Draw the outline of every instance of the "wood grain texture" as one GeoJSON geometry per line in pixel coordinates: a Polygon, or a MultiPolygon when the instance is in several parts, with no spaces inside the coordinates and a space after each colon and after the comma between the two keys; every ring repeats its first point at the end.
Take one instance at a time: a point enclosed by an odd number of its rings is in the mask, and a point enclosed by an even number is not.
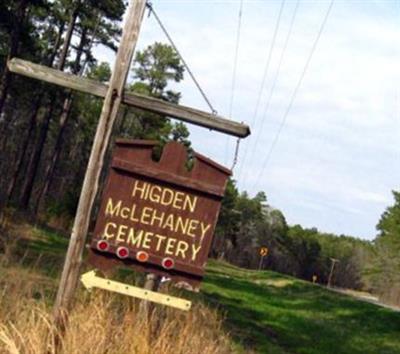
{"type": "Polygon", "coordinates": [[[123,283],[102,278],[96,275],[94,271],[90,271],[81,276],[81,281],[88,290],[94,287],[141,299],[186,311],[190,310],[191,306],[191,302],[187,300],[172,296],[149,290],[150,289],[144,289],[129,285],[123,283]]]}
{"type": "MultiPolygon", "coordinates": [[[[196,109],[163,101],[158,99],[129,92],[124,90],[122,94],[122,102],[127,105],[167,116],[189,123],[218,131],[223,133],[242,138],[246,137],[250,134],[250,130],[248,126],[219,116],[196,109]]],[[[77,76],[16,58],[14,58],[8,62],[8,67],[10,71],[32,78],[94,95],[100,97],[105,97],[108,89],[108,86],[97,81],[77,76]]]]}
{"type": "Polygon", "coordinates": [[[145,0],[131,1],[128,11],[121,41],[117,54],[113,72],[110,80],[96,132],[85,176],[75,219],[58,291],[54,309],[56,322],[63,321],[65,314],[69,311],[72,304],[73,296],[78,283],[83,251],[88,231],[89,223],[94,200],[97,192],[100,174],[103,165],[105,153],[108,145],[114,122],[118,112],[122,96],[122,91],[126,81],[144,13],[146,4],[145,0]]]}

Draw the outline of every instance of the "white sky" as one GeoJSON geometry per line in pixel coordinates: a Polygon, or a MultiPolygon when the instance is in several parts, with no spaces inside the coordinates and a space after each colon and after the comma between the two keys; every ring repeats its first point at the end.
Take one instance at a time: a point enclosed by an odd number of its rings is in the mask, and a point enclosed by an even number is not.
{"type": "MultiPolygon", "coordinates": [[[[329,1],[300,1],[292,32],[279,73],[277,68],[296,3],[294,0],[285,2],[269,69],[257,114],[256,105],[281,2],[277,0],[245,1],[243,5],[241,34],[232,115],[234,120],[252,123],[252,135],[241,142],[239,158],[234,174],[240,190],[247,190],[252,195],[261,190],[266,192],[269,204],[283,211],[289,224],[300,224],[306,227],[314,226],[323,231],[371,239],[376,235],[375,227],[382,212],[392,202],[391,189],[400,190],[400,115],[399,111],[400,47],[400,5],[398,1],[335,1],[327,22],[300,88],[270,158],[266,163],[266,157],[274,140],[329,5],[329,1]],[[269,110],[264,109],[270,96],[269,110]],[[275,75],[277,82],[272,91],[275,75]]],[[[186,60],[220,115],[228,117],[231,91],[238,19],[240,1],[153,0],[153,5],[186,60]]],[[[193,145],[196,150],[223,164],[231,166],[234,154],[235,138],[189,125],[193,145]]],[[[183,82],[174,87],[182,93],[181,103],[210,111],[187,74],[183,82]]],[[[156,41],[167,42],[154,18],[146,15],[137,49],[142,49],[156,41]]],[[[113,53],[97,47],[96,56],[101,61],[113,61],[113,53]]]]}

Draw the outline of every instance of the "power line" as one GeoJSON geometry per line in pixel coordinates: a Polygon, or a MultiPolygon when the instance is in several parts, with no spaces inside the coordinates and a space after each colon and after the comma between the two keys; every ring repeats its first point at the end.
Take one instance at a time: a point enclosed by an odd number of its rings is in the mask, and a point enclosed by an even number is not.
{"type": "MultiPolygon", "coordinates": [[[[280,24],[282,14],[285,2],[285,0],[282,0],[281,4],[273,35],[266,63],[263,74],[261,85],[258,93],[257,98],[255,109],[252,120],[250,125],[253,130],[256,124],[256,120],[260,103],[266,80],[268,74],[272,56],[272,52],[273,52],[280,24]]],[[[249,144],[249,140],[245,145],[244,156],[239,173],[239,179],[242,174],[244,164],[243,162],[246,158],[249,144]]]]}
{"type": "MultiPolygon", "coordinates": [[[[233,70],[232,75],[231,90],[229,106],[229,115],[227,116],[231,117],[232,116],[234,97],[236,85],[237,66],[238,60],[239,49],[241,29],[242,14],[243,8],[243,0],[241,0],[240,3],[239,8],[238,23],[236,37],[236,42],[234,60],[233,70]]],[[[225,164],[227,161],[229,141],[229,137],[226,138],[225,151],[225,164]]],[[[232,169],[236,163],[235,160],[232,169]]],[[[238,147],[237,145],[237,149],[238,151],[238,147]]]]}
{"type": "Polygon", "coordinates": [[[217,111],[216,111],[197,80],[186,62],[169,34],[166,28],[161,21],[159,17],[155,11],[153,6],[151,2],[147,2],[146,5],[149,10],[149,15],[153,14],[157,22],[172,46],[179,57],[190,76],[200,92],[205,101],[209,107],[213,114],[217,114],[217,111]]]}
{"type": "MultiPolygon", "coordinates": [[[[254,156],[255,151],[259,141],[259,139],[263,130],[264,125],[266,118],[267,113],[269,109],[278,79],[283,61],[284,56],[286,52],[290,37],[292,33],[293,27],[298,10],[300,0],[297,0],[291,19],[288,32],[285,39],[284,44],[278,63],[278,65],[269,94],[262,116],[261,120],[261,124],[257,131],[256,139],[253,145],[252,153],[250,155],[251,157],[254,156]]],[[[245,184],[245,178],[243,178],[242,185],[244,188],[245,184]]],[[[242,163],[244,164],[245,162],[243,159],[242,163]]]]}
{"type": "Polygon", "coordinates": [[[295,88],[292,95],[288,106],[285,112],[277,133],[273,141],[267,154],[261,169],[253,186],[253,188],[257,187],[260,179],[264,171],[270,160],[272,154],[281,134],[286,122],[288,116],[303,80],[312,58],[327,21],[335,0],[331,0],[324,18],[316,38],[311,49],[311,51],[306,61],[305,65],[295,88]]]}

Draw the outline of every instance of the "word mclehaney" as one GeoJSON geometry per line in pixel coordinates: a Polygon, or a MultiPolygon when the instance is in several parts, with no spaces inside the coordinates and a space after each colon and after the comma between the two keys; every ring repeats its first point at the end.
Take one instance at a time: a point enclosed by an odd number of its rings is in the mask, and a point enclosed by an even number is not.
{"type": "Polygon", "coordinates": [[[202,240],[211,226],[211,224],[207,224],[199,220],[184,217],[171,213],[167,213],[148,206],[142,207],[134,203],[129,206],[124,205],[121,200],[114,202],[112,198],[108,198],[105,211],[105,217],[117,217],[144,225],[154,226],[161,229],[195,238],[202,240]]]}

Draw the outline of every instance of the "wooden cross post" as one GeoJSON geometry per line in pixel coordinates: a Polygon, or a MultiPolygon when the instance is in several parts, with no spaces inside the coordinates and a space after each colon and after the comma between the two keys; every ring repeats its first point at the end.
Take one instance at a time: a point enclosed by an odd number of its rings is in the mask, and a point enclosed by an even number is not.
{"type": "Polygon", "coordinates": [[[107,148],[114,123],[121,103],[131,106],[178,119],[187,122],[242,138],[249,135],[250,131],[248,126],[211,114],[199,110],[170,103],[160,100],[131,93],[123,92],[140,29],[146,5],[146,0],[131,0],[127,15],[122,37],[109,86],[98,82],[18,59],[14,58],[7,63],[10,71],[54,84],[92,94],[104,98],[104,102],[84,180],[64,266],[55,305],[54,313],[57,323],[63,323],[66,315],[71,308],[74,292],[78,284],[80,268],[93,204],[98,188],[99,177],[104,161],[104,156],[107,148]]]}
{"type": "Polygon", "coordinates": [[[94,140],[85,176],[74,223],[64,266],[58,291],[54,310],[56,321],[63,320],[64,314],[69,309],[72,298],[78,282],[83,250],[89,226],[91,212],[98,187],[100,174],[104,161],[105,154],[109,141],[115,119],[120,105],[124,87],[129,70],[133,54],[137,41],[146,5],[146,0],[138,0],[130,4],[120,45],[118,50],[116,59],[109,86],[105,97],[94,140]]]}

